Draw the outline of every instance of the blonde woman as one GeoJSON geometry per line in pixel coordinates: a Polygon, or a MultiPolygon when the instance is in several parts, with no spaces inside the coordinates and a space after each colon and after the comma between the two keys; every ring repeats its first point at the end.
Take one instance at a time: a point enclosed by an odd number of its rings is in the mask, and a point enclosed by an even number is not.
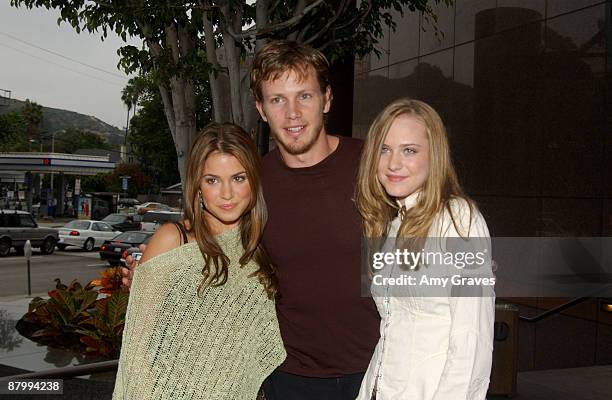
{"type": "MultiPolygon", "coordinates": [[[[432,261],[423,262],[424,258],[412,265],[399,266],[400,260],[387,268],[393,276],[419,277],[417,285],[401,288],[377,285],[377,280],[372,280],[372,292],[381,317],[380,338],[360,389],[358,400],[443,400],[484,399],[487,391],[492,359],[494,311],[494,296],[492,286],[480,286],[472,297],[463,296],[445,287],[428,286],[419,279],[423,276],[443,277],[455,270],[460,275],[470,272],[458,265],[439,265],[441,258],[432,257],[432,261]]],[[[489,234],[486,222],[472,201],[462,192],[452,165],[445,128],[437,112],[424,102],[410,99],[399,99],[387,106],[376,118],[368,133],[360,165],[356,195],[356,204],[363,218],[363,227],[366,238],[387,238],[385,248],[399,246],[414,253],[430,254],[445,251],[461,242],[472,243],[474,250],[484,250],[484,262],[479,268],[490,274],[490,255],[482,247],[488,246],[489,234]]]]}
{"type": "Polygon", "coordinates": [[[176,225],[168,224],[161,227],[152,238],[133,277],[120,359],[113,399],[145,400],[150,399],[185,399],[220,400],[255,399],[263,381],[286,357],[275,312],[276,280],[274,270],[260,242],[267,215],[260,182],[260,163],[254,143],[241,128],[230,124],[211,124],[204,129],[192,146],[187,165],[184,186],[185,221],[176,225]]]}

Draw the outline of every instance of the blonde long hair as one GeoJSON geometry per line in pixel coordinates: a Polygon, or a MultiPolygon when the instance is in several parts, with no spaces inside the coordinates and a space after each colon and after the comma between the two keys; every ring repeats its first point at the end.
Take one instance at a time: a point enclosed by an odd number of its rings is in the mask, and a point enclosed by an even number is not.
{"type": "Polygon", "coordinates": [[[251,192],[250,202],[239,223],[242,244],[245,252],[239,260],[241,267],[253,259],[259,267],[251,276],[256,276],[271,299],[276,295],[277,281],[274,268],[261,244],[262,235],[267,219],[267,211],[261,185],[260,160],[254,143],[245,131],[236,125],[212,123],[204,128],[191,147],[186,169],[183,199],[185,220],[189,221],[188,232],[193,233],[205,261],[202,271],[203,279],[198,289],[198,295],[208,286],[220,286],[227,283],[229,260],[215,239],[210,226],[200,205],[199,191],[203,165],[211,154],[218,152],[234,156],[245,169],[251,192]]]}
{"type": "Polygon", "coordinates": [[[422,101],[406,98],[402,98],[392,102],[377,116],[370,128],[365,143],[359,168],[355,200],[356,205],[363,219],[363,230],[366,238],[381,238],[388,234],[391,222],[400,209],[396,199],[388,195],[377,177],[377,170],[384,141],[394,120],[399,116],[408,115],[417,119],[426,126],[429,142],[429,175],[413,208],[406,211],[397,234],[398,238],[415,238],[417,247],[426,238],[436,217],[445,209],[448,211],[456,228],[460,232],[450,205],[450,199],[463,199],[468,203],[470,211],[470,222],[474,204],[463,192],[452,164],[446,130],[438,113],[430,106],[422,101]]]}

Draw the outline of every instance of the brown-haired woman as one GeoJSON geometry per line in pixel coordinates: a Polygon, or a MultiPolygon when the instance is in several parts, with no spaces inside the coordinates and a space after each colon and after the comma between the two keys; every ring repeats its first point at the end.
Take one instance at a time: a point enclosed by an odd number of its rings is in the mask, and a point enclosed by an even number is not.
{"type": "Polygon", "coordinates": [[[445,128],[437,112],[427,104],[417,100],[399,99],[387,106],[377,117],[370,128],[363,151],[358,178],[356,204],[362,216],[365,236],[380,244],[380,238],[387,239],[382,251],[407,250],[421,260],[407,266],[404,259],[392,262],[373,273],[372,292],[381,317],[381,336],[361,386],[358,400],[414,399],[423,400],[483,400],[486,396],[492,359],[494,311],[494,293],[492,288],[489,232],[484,219],[474,204],[462,191],[452,165],[445,128]],[[483,258],[468,267],[465,262],[466,249],[483,258]],[[439,286],[431,278],[447,278],[455,287],[439,286]],[[481,276],[482,287],[460,278],[477,275],[481,276]]]}
{"type": "Polygon", "coordinates": [[[119,366],[113,399],[255,399],[262,382],[285,358],[274,307],[276,281],[273,268],[259,242],[268,216],[261,188],[259,159],[254,143],[241,128],[230,124],[212,124],[207,126],[193,144],[188,160],[184,186],[184,219],[182,223],[164,225],[153,236],[133,277],[119,366]]]}

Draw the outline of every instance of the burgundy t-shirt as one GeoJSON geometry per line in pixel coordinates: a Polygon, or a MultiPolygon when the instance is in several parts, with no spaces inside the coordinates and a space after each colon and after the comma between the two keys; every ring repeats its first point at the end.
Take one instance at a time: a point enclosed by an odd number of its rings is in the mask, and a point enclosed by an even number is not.
{"type": "Polygon", "coordinates": [[[278,368],[282,371],[308,377],[336,377],[366,370],[379,336],[379,315],[371,298],[360,296],[360,257],[361,229],[360,217],[352,201],[362,144],[360,140],[341,137],[337,149],[320,163],[307,168],[290,168],[285,165],[277,148],[265,156],[263,162],[263,187],[269,215],[263,239],[265,247],[277,269],[279,280],[279,297],[276,305],[281,334],[288,354],[285,362],[278,368]]]}

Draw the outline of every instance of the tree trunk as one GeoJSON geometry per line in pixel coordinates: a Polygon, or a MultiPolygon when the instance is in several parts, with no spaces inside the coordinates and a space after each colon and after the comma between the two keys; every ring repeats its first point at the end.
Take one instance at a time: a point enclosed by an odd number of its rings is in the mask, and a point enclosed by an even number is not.
{"type": "Polygon", "coordinates": [[[228,3],[226,3],[220,8],[224,18],[222,25],[222,34],[228,68],[228,72],[230,84],[230,91],[232,118],[232,122],[244,128],[244,114],[242,106],[241,88],[240,63],[239,50],[232,36],[227,29],[233,29],[237,21],[241,22],[241,17],[240,13],[233,13],[228,3]]]}
{"type": "Polygon", "coordinates": [[[191,145],[190,137],[193,137],[195,133],[195,129],[188,126],[177,126],[175,129],[177,135],[173,137],[175,145],[177,156],[177,162],[181,179],[181,182],[185,183],[186,163],[191,145]]]}
{"type": "MultiPolygon", "coordinates": [[[[223,101],[221,98],[221,92],[219,79],[217,75],[220,68],[217,57],[211,11],[204,11],[203,16],[203,22],[205,46],[207,61],[211,64],[211,68],[208,74],[212,100],[213,105],[214,121],[221,123],[230,119],[223,101]]],[[[211,7],[210,0],[203,3],[205,7],[211,7]]]]}

